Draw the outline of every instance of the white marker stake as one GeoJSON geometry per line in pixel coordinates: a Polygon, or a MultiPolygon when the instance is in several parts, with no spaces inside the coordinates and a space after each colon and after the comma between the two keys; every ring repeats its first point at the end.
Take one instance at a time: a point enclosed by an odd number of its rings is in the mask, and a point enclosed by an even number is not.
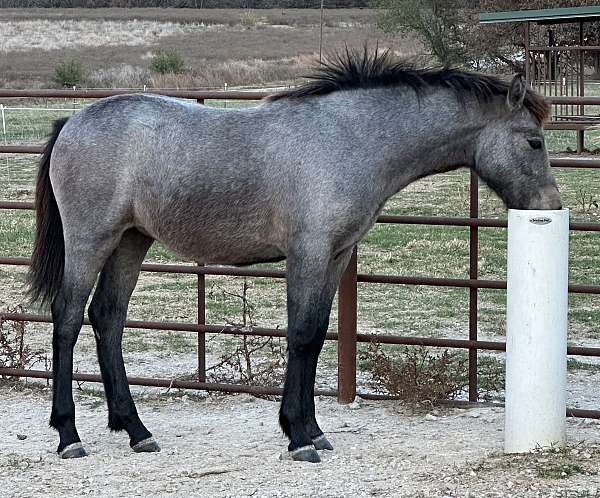
{"type": "Polygon", "coordinates": [[[508,230],[507,304],[506,388],[505,419],[505,453],[527,452],[538,447],[563,446],[566,442],[566,346],[567,330],[569,210],[509,210],[508,230]]]}

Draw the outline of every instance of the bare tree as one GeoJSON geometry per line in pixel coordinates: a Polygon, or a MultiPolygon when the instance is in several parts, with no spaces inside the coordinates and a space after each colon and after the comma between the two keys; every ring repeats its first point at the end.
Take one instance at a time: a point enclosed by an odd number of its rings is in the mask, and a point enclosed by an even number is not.
{"type": "MultiPolygon", "coordinates": [[[[598,0],[376,0],[375,5],[380,9],[379,26],[387,32],[416,33],[438,61],[443,64],[466,64],[478,69],[483,62],[486,66],[494,65],[516,72],[523,71],[522,53],[524,46],[523,23],[507,23],[484,25],[479,24],[479,16],[480,12],[503,11],[596,5],[598,0]]],[[[562,39],[573,38],[573,43],[578,36],[576,26],[569,24],[555,27],[562,39]]],[[[586,37],[595,44],[600,41],[600,23],[586,23],[586,37]]],[[[600,57],[590,53],[588,57],[590,65],[600,71],[600,57]]]]}
{"type": "Polygon", "coordinates": [[[385,32],[416,33],[439,62],[446,65],[465,61],[464,47],[460,39],[460,21],[459,8],[465,5],[464,0],[377,0],[376,4],[380,11],[378,24],[385,32]]]}

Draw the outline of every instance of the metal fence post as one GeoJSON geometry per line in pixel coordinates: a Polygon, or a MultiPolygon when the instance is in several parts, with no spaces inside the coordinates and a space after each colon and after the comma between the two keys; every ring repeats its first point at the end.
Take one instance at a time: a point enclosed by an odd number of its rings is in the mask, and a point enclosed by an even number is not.
{"type": "Polygon", "coordinates": [[[357,348],[357,250],[355,246],[348,265],[341,278],[338,297],[338,402],[344,404],[352,402],[356,395],[356,370],[357,348]]]}
{"type": "MultiPolygon", "coordinates": [[[[206,325],[205,288],[205,274],[199,274],[197,276],[197,321],[198,325],[206,325]]],[[[198,382],[206,382],[206,340],[204,332],[198,332],[197,342],[198,364],[198,382]]],[[[197,265],[200,267],[205,265],[197,265]]]]}
{"type": "MultiPolygon", "coordinates": [[[[579,65],[578,71],[579,87],[578,91],[579,97],[585,97],[585,53],[583,49],[584,39],[583,21],[579,21],[579,44],[578,59],[579,65]]],[[[579,154],[583,153],[585,147],[584,130],[582,129],[577,130],[577,153],[579,154]]],[[[578,111],[579,115],[581,116],[585,115],[585,106],[580,104],[578,111]]]]}
{"type": "MultiPolygon", "coordinates": [[[[197,276],[197,321],[198,325],[205,325],[206,321],[205,278],[205,274],[199,274],[197,276]]],[[[198,382],[206,382],[206,337],[204,332],[198,332],[197,343],[198,367],[198,382]]],[[[196,99],[198,104],[202,105],[205,103],[204,99],[196,99]]],[[[197,266],[205,266],[200,264],[197,266]]]]}
{"type": "MultiPolygon", "coordinates": [[[[478,334],[478,288],[471,286],[469,289],[469,340],[476,341],[478,334]]],[[[469,401],[477,401],[478,397],[478,383],[477,372],[478,368],[477,349],[473,348],[469,348],[468,376],[469,378],[469,401]]],[[[478,279],[478,226],[471,226],[469,240],[469,279],[478,279]]],[[[478,218],[479,214],[479,182],[477,174],[471,170],[470,177],[470,218],[478,218]]]]}

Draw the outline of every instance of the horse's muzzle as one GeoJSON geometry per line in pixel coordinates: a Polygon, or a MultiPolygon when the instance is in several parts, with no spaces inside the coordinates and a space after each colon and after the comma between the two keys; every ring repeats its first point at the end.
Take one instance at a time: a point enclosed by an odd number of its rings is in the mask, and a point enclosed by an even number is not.
{"type": "Polygon", "coordinates": [[[553,210],[558,210],[562,209],[562,203],[560,194],[556,186],[551,185],[546,187],[545,187],[540,191],[538,195],[533,198],[528,207],[528,209],[553,210]]]}

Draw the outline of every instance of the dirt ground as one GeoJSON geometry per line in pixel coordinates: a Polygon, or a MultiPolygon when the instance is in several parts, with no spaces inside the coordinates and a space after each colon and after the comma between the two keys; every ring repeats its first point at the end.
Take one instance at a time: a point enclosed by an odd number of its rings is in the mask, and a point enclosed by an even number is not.
{"type": "Polygon", "coordinates": [[[0,387],[0,493],[4,498],[24,498],[66,496],[95,496],[110,497],[135,496],[262,497],[339,496],[576,498],[600,496],[600,477],[596,476],[600,462],[600,426],[596,421],[568,419],[569,448],[563,451],[534,453],[526,456],[502,456],[503,408],[479,407],[475,409],[442,409],[428,413],[414,413],[398,402],[363,401],[343,407],[331,399],[318,399],[317,406],[320,422],[335,447],[335,452],[323,452],[321,464],[300,463],[280,458],[286,444],[277,425],[277,403],[244,395],[229,396],[141,391],[136,394],[138,411],[161,445],[162,451],[156,454],[135,454],[128,448],[126,435],[111,433],[106,427],[106,411],[102,397],[91,391],[77,392],[76,398],[79,432],[90,454],[86,459],[61,461],[54,452],[58,437],[47,424],[51,393],[49,388],[19,388],[6,383],[0,387]]]}

